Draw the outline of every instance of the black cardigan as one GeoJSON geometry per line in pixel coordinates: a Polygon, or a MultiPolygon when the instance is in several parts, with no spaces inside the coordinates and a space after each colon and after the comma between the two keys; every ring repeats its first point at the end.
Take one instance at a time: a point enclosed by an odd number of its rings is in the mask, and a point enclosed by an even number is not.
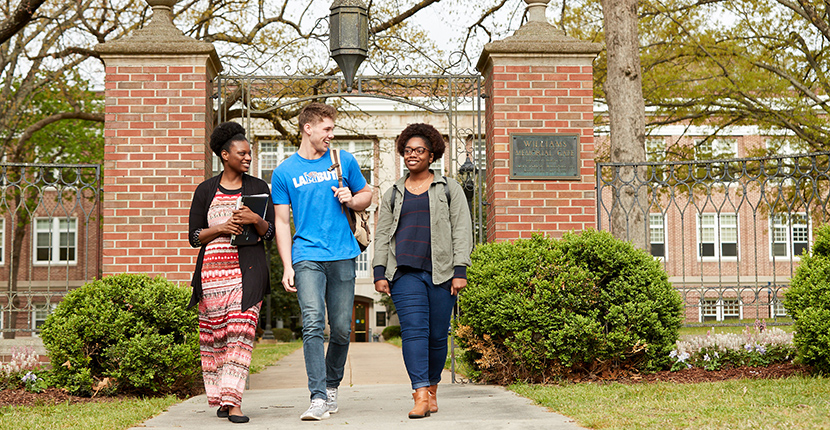
{"type": "MultiPolygon", "coordinates": [[[[273,205],[267,205],[265,219],[268,223],[268,230],[262,240],[253,245],[238,247],[239,262],[242,276],[243,297],[242,302],[242,312],[246,310],[260,302],[270,291],[270,282],[269,269],[264,244],[265,240],[273,240],[275,233],[274,223],[275,215],[273,205]]],[[[191,284],[193,288],[191,299],[188,307],[192,307],[201,300],[202,294],[201,273],[206,244],[199,243],[198,237],[201,230],[209,227],[207,217],[208,210],[219,186],[222,173],[204,181],[195,189],[189,216],[189,242],[192,247],[201,247],[197,260],[195,269],[191,284]]],[[[246,174],[242,175],[242,195],[248,195],[264,193],[270,195],[270,190],[267,184],[261,179],[246,174]]]]}

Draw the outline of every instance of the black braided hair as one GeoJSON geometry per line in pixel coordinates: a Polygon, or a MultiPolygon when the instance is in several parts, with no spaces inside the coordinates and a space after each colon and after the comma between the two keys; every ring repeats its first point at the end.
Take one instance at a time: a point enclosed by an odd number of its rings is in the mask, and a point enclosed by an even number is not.
{"type": "Polygon", "coordinates": [[[210,138],[210,148],[220,159],[222,150],[229,151],[231,142],[238,141],[247,141],[244,127],[235,122],[225,122],[218,125],[213,131],[210,138]]]}

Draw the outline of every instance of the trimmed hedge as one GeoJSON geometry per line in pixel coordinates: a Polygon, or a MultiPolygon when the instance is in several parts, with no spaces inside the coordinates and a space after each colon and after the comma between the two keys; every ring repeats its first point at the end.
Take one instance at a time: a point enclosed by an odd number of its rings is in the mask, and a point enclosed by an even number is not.
{"type": "Polygon", "coordinates": [[[812,366],[820,373],[830,373],[830,225],[824,225],[816,231],[811,253],[803,255],[790,286],[785,293],[784,307],[793,318],[795,325],[793,340],[797,350],[797,360],[804,364],[812,366]]]}
{"type": "Polygon", "coordinates": [[[671,366],[669,354],[674,348],[682,321],[682,300],[669,283],[661,265],[649,254],[613,237],[610,233],[590,230],[578,234],[568,233],[560,241],[539,235],[512,243],[494,243],[478,246],[472,256],[473,265],[468,272],[468,286],[460,296],[460,314],[455,323],[455,334],[465,351],[462,358],[473,371],[471,377],[486,382],[508,384],[515,381],[544,382],[559,379],[569,374],[597,374],[618,369],[632,369],[645,372],[667,369],[671,366]]]}
{"type": "Polygon", "coordinates": [[[188,393],[201,383],[201,370],[197,310],[186,308],[190,295],[190,289],[179,287],[161,277],[152,279],[145,275],[123,274],[104,278],[85,285],[69,293],[43,325],[42,338],[50,356],[55,384],[76,395],[127,393],[134,394],[149,394],[188,393]]]}
{"type": "Polygon", "coordinates": [[[384,340],[386,340],[401,336],[401,329],[399,325],[390,325],[383,329],[382,334],[384,340]]]}

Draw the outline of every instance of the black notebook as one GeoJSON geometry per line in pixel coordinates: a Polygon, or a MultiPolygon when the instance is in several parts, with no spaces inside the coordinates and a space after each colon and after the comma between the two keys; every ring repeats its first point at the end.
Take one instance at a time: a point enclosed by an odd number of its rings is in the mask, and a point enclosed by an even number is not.
{"type": "MultiPolygon", "coordinates": [[[[268,194],[259,194],[253,195],[240,196],[237,201],[237,209],[246,206],[253,212],[257,214],[264,219],[269,198],[268,194]]],[[[259,240],[259,236],[255,228],[254,224],[247,224],[243,226],[243,230],[241,234],[231,236],[231,244],[236,246],[256,244],[259,240]]]]}

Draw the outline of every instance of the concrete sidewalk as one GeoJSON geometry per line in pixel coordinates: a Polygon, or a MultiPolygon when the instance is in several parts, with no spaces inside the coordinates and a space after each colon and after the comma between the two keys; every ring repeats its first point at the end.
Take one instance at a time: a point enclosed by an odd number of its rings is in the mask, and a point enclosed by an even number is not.
{"type": "MultiPolygon", "coordinates": [[[[250,387],[243,395],[243,410],[252,420],[240,428],[251,429],[276,429],[285,430],[317,428],[391,429],[404,428],[435,429],[489,429],[573,430],[582,429],[569,418],[551,412],[498,386],[450,383],[450,374],[446,370],[438,390],[439,412],[425,419],[409,420],[407,414],[413,405],[410,386],[399,347],[384,343],[352,343],[339,396],[339,412],[320,422],[301,421],[298,416],[308,408],[309,400],[302,350],[298,350],[262,372],[251,376],[250,387]]],[[[215,417],[215,409],[207,407],[206,396],[200,395],[173,406],[167,411],[135,428],[201,430],[235,427],[234,423],[215,417]]]]}

